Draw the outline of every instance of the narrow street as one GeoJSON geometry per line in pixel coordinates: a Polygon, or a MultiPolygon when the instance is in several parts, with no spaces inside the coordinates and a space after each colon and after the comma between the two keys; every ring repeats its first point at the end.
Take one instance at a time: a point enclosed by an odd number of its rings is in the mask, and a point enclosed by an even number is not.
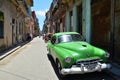
{"type": "Polygon", "coordinates": [[[50,57],[46,55],[49,53],[47,52],[46,45],[42,39],[42,38],[37,37],[35,38],[30,42],[26,44],[19,49],[2,60],[0,62],[0,80],[116,80],[114,79],[110,76],[109,75],[109,74],[105,72],[97,73],[99,72],[94,73],[78,75],[71,75],[67,76],[63,79],[60,78],[56,70],[55,64],[54,64],[52,59],[48,58],[50,57]]]}
{"type": "Polygon", "coordinates": [[[37,37],[38,38],[35,38],[29,43],[25,45],[21,48],[4,59],[5,60],[0,61],[0,80],[57,80],[57,78],[53,69],[47,57],[47,54],[46,45],[41,39],[37,37]]]}

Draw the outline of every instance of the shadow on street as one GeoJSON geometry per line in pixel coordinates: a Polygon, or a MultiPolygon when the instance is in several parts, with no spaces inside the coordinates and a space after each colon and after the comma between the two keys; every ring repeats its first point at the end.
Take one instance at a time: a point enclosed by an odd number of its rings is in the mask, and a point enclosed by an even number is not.
{"type": "Polygon", "coordinates": [[[104,71],[100,72],[96,72],[83,74],[82,74],[68,75],[63,78],[61,78],[58,72],[57,67],[52,57],[48,54],[47,55],[48,59],[49,59],[54,70],[56,74],[59,79],[60,80],[116,80],[114,78],[110,76],[104,71]]]}

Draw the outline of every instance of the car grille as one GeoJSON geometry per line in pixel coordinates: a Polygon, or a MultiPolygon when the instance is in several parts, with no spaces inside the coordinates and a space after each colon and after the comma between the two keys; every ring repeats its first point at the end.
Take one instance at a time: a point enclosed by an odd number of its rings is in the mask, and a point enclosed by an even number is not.
{"type": "Polygon", "coordinates": [[[98,62],[99,62],[103,61],[99,59],[91,59],[89,60],[81,60],[76,62],[76,66],[81,67],[82,69],[83,65],[86,69],[90,70],[94,70],[98,64],[98,62]]]}
{"type": "Polygon", "coordinates": [[[99,62],[103,62],[102,61],[101,59],[91,59],[87,60],[78,60],[76,63],[77,66],[81,66],[81,64],[85,65],[96,64],[99,62]]]}

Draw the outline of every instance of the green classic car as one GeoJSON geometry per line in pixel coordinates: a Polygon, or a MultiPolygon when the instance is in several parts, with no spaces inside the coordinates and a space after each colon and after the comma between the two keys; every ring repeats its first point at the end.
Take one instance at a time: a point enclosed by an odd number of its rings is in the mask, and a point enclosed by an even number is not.
{"type": "Polygon", "coordinates": [[[47,46],[49,53],[50,57],[51,55],[56,64],[58,68],[59,72],[60,75],[75,74],[80,74],[92,72],[99,71],[101,71],[105,69],[109,69],[111,66],[108,62],[107,64],[108,59],[110,55],[110,54],[102,49],[101,49],[89,44],[90,43],[85,42],[84,39],[79,33],[75,32],[59,32],[61,33],[56,33],[52,36],[50,41],[48,42],[47,46]]]}

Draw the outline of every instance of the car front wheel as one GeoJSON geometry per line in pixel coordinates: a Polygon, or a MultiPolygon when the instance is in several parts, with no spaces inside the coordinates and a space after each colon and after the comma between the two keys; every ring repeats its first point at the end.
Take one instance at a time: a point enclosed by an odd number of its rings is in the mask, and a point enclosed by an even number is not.
{"type": "Polygon", "coordinates": [[[61,77],[65,77],[61,72],[62,66],[61,68],[61,64],[57,59],[57,66],[58,72],[60,76],[61,77]]]}

